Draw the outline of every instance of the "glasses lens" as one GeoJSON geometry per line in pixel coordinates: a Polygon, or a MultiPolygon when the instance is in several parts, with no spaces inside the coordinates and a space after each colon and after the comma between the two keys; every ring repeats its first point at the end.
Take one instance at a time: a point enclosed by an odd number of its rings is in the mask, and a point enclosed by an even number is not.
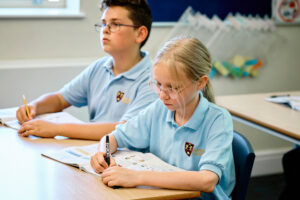
{"type": "Polygon", "coordinates": [[[171,98],[176,98],[178,94],[178,92],[172,88],[170,87],[163,89],[162,90],[161,85],[157,84],[157,82],[156,81],[152,81],[151,83],[150,81],[150,86],[153,91],[155,91],[159,96],[161,92],[164,92],[164,94],[169,96],[171,98]]]}
{"type": "Polygon", "coordinates": [[[112,23],[108,26],[110,27],[110,31],[112,32],[116,32],[120,29],[119,28],[118,24],[114,23],[112,23]]]}

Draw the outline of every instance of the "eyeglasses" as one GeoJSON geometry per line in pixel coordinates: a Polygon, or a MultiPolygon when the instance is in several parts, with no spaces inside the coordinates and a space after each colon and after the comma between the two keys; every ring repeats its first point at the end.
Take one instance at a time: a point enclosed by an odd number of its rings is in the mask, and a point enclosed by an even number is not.
{"type": "Polygon", "coordinates": [[[137,28],[141,26],[135,25],[122,24],[118,23],[107,23],[109,24],[101,23],[97,23],[93,26],[95,26],[96,31],[100,32],[103,28],[104,29],[107,25],[110,32],[116,32],[120,30],[120,26],[130,27],[137,28]]]}
{"type": "Polygon", "coordinates": [[[164,91],[166,95],[170,96],[169,97],[174,99],[175,98],[181,93],[188,87],[193,83],[188,84],[187,86],[181,87],[167,87],[163,89],[161,84],[160,83],[156,83],[158,82],[154,80],[149,83],[149,84],[152,89],[159,95],[161,91],[164,91]]]}

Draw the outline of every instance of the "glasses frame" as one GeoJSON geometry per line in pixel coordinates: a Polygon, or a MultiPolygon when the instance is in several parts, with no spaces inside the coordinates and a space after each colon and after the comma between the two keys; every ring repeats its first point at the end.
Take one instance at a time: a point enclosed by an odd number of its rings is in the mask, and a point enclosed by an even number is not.
{"type": "Polygon", "coordinates": [[[117,32],[119,31],[121,26],[136,28],[137,28],[141,27],[138,25],[134,25],[126,24],[116,23],[114,22],[105,24],[101,22],[97,22],[99,23],[94,24],[95,29],[98,33],[99,32],[107,26],[109,31],[113,33],[113,32],[117,32]],[[114,27],[116,28],[111,28],[114,27]]]}
{"type": "Polygon", "coordinates": [[[153,80],[149,82],[150,87],[159,95],[160,95],[161,91],[164,91],[165,94],[169,96],[169,97],[174,99],[175,98],[180,94],[187,88],[192,84],[193,84],[193,82],[183,87],[175,89],[176,88],[168,87],[164,89],[163,90],[162,85],[159,86],[157,82],[158,81],[153,80]]]}

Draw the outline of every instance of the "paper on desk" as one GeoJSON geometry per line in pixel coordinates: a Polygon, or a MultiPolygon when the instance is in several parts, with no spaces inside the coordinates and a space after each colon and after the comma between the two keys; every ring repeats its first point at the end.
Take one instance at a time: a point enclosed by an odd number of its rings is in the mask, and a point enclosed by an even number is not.
{"type": "Polygon", "coordinates": [[[90,159],[92,155],[96,153],[97,148],[98,144],[92,144],[94,145],[80,146],[70,147],[57,151],[42,153],[42,155],[51,158],[60,162],[66,164],[79,168],[79,169],[97,176],[100,176],[100,174],[97,174],[93,169],[90,164],[90,159]]]}
{"type": "MultiPolygon", "coordinates": [[[[70,114],[66,112],[57,112],[55,113],[51,113],[39,115],[34,118],[35,119],[40,119],[45,120],[49,122],[58,123],[83,123],[83,122],[70,114]]],[[[0,109],[0,123],[6,125],[11,128],[13,128],[17,130],[19,130],[21,126],[18,121],[16,117],[16,112],[18,108],[19,107],[12,107],[14,108],[0,109]]]]}
{"type": "Polygon", "coordinates": [[[151,153],[143,153],[126,149],[121,149],[123,150],[119,150],[114,154],[111,156],[115,158],[117,164],[129,169],[138,170],[165,171],[180,171],[184,170],[177,167],[176,167],[165,162],[153,154],[151,153]]]}
{"type": "Polygon", "coordinates": [[[276,96],[278,97],[273,97],[265,98],[265,100],[275,103],[283,104],[287,105],[293,109],[297,111],[300,111],[300,96],[276,96]]]}
{"type": "MultiPolygon", "coordinates": [[[[118,151],[111,155],[119,166],[120,165],[125,168],[136,170],[142,170],[163,171],[182,171],[183,169],[176,167],[165,162],[153,154],[149,153],[143,153],[126,149],[119,149],[118,147],[118,151]]],[[[58,151],[54,151],[50,152],[42,153],[42,155],[53,159],[58,161],[78,168],[84,171],[95,175],[100,176],[100,174],[95,173],[90,164],[90,160],[91,156],[97,152],[98,143],[90,145],[82,146],[77,146],[65,148],[58,151]]]]}
{"type": "Polygon", "coordinates": [[[8,121],[16,120],[16,112],[18,108],[19,107],[12,107],[10,108],[0,109],[0,123],[4,124],[8,121]]]}

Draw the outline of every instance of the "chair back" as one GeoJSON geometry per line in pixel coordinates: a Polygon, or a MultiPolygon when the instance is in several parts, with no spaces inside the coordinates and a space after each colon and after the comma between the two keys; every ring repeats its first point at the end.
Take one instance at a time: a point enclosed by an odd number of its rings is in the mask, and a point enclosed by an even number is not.
{"type": "Polygon", "coordinates": [[[247,192],[251,174],[252,169],[255,157],[255,155],[252,147],[249,141],[243,136],[239,133],[234,131],[234,135],[232,145],[234,161],[235,165],[236,179],[236,184],[234,189],[232,193],[232,200],[245,200],[247,192]]]}

